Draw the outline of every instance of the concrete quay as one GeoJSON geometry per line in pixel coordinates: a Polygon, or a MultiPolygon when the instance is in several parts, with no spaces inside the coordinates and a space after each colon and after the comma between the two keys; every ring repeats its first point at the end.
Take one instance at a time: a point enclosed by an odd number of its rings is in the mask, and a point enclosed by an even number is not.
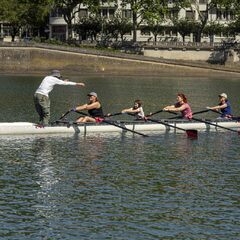
{"type": "MultiPolygon", "coordinates": [[[[133,75],[173,75],[192,76],[232,74],[233,75],[240,74],[240,63],[229,63],[225,65],[215,64],[210,64],[205,61],[188,60],[167,59],[150,56],[145,56],[138,54],[133,54],[123,53],[115,51],[111,51],[92,49],[41,44],[24,44],[26,43],[13,44],[9,43],[0,45],[0,72],[4,74],[45,74],[52,69],[58,69],[63,70],[68,73],[81,74],[100,74],[133,75]]],[[[172,54],[176,56],[178,53],[176,49],[172,54]]],[[[198,54],[198,52],[194,52],[194,54],[198,54]]]]}

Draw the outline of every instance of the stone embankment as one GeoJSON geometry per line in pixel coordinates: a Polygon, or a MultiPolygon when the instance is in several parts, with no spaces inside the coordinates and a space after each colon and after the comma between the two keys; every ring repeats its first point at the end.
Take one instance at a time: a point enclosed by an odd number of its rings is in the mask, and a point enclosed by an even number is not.
{"type": "Polygon", "coordinates": [[[170,60],[136,54],[130,54],[113,51],[100,50],[94,49],[88,49],[51,45],[32,43],[23,43],[13,44],[9,43],[0,45],[0,69],[1,73],[22,74],[40,74],[45,73],[53,69],[57,69],[64,70],[65,72],[81,74],[98,74],[137,75],[190,75],[229,74],[240,74],[240,63],[232,63],[225,65],[212,64],[202,61],[194,61],[170,60]]]}

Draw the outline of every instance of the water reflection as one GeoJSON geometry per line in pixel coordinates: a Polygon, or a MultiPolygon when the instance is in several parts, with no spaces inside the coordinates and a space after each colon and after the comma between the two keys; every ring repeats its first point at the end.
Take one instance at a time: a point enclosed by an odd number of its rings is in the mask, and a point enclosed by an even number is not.
{"type": "MultiPolygon", "coordinates": [[[[1,221],[0,238],[9,239],[134,239],[140,240],[153,239],[238,239],[240,219],[239,203],[240,191],[240,162],[239,137],[236,133],[220,132],[199,132],[199,138],[193,142],[181,133],[176,134],[170,133],[163,134],[151,133],[151,137],[146,138],[128,133],[78,135],[0,137],[0,217],[1,221]]],[[[228,89],[228,94],[232,97],[231,102],[237,105],[239,82],[232,79],[203,79],[189,78],[185,79],[140,77],[114,77],[87,78],[87,87],[80,92],[75,89],[68,90],[55,89],[52,106],[56,118],[66,109],[83,101],[87,93],[93,89],[97,89],[102,98],[106,112],[117,112],[141,94],[146,112],[153,111],[170,102],[178,91],[184,90],[191,100],[193,108],[199,109],[215,101],[216,97],[212,89],[218,94],[228,89]]],[[[2,105],[1,121],[34,121],[32,98],[29,98],[41,79],[29,77],[22,78],[20,83],[18,78],[0,78],[3,87],[0,91],[0,99],[3,104],[7,98],[7,104],[2,105]],[[14,96],[23,98],[17,103],[14,96]]]]}
{"type": "Polygon", "coordinates": [[[35,207],[37,212],[37,216],[39,215],[45,218],[49,218],[54,217],[57,211],[57,207],[56,203],[52,199],[52,194],[56,185],[61,181],[61,177],[58,175],[55,161],[52,147],[53,147],[51,143],[47,141],[48,140],[44,138],[40,138],[33,141],[33,152],[35,155],[33,164],[33,168],[36,169],[36,182],[39,186],[38,192],[36,194],[37,201],[39,202],[35,207]]]}

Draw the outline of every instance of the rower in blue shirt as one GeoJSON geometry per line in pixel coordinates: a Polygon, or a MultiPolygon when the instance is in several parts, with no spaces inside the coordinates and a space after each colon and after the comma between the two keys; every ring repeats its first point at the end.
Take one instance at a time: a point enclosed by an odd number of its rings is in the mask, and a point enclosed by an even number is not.
{"type": "Polygon", "coordinates": [[[221,118],[232,118],[232,114],[231,105],[229,101],[226,93],[221,93],[219,96],[219,104],[217,106],[211,107],[207,107],[207,109],[220,111],[221,113],[221,118]]]}

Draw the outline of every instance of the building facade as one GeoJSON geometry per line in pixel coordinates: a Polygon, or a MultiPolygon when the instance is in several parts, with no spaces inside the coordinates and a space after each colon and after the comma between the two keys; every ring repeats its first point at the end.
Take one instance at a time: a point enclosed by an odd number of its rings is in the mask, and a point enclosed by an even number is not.
{"type": "MultiPolygon", "coordinates": [[[[200,14],[207,14],[208,21],[218,23],[225,25],[234,20],[235,17],[232,10],[216,9],[211,9],[209,12],[207,8],[209,0],[198,0],[197,6],[193,4],[191,8],[185,9],[180,9],[180,11],[174,10],[174,5],[173,0],[169,0],[169,16],[173,17],[177,17],[179,19],[188,19],[198,21],[200,20],[200,14]]],[[[57,9],[51,13],[49,20],[49,37],[61,40],[67,40],[68,34],[68,27],[62,16],[64,16],[57,9]]],[[[132,15],[130,6],[127,6],[121,9],[121,0],[118,0],[111,2],[103,0],[99,12],[100,16],[110,19],[114,17],[115,14],[119,13],[124,17],[131,19],[132,15]]],[[[157,41],[182,41],[182,38],[180,34],[171,30],[165,30],[162,35],[159,35],[157,41]]],[[[72,22],[73,25],[77,23],[81,17],[89,16],[89,12],[87,8],[81,5],[79,12],[75,16],[72,22]]],[[[153,36],[150,34],[143,33],[139,30],[137,30],[137,41],[144,42],[149,42],[153,41],[153,36]]],[[[222,40],[227,37],[222,34],[213,36],[209,36],[203,35],[201,41],[204,42],[212,42],[210,41],[218,42],[222,40]],[[214,36],[214,40],[212,39],[214,36]]],[[[184,40],[191,42],[195,41],[193,33],[191,34],[184,40]]],[[[169,17],[166,17],[165,25],[171,26],[172,22],[169,17]]],[[[132,40],[132,33],[124,35],[126,40],[132,40]]],[[[82,40],[80,36],[73,32],[72,34],[73,38],[82,40]]]]}

